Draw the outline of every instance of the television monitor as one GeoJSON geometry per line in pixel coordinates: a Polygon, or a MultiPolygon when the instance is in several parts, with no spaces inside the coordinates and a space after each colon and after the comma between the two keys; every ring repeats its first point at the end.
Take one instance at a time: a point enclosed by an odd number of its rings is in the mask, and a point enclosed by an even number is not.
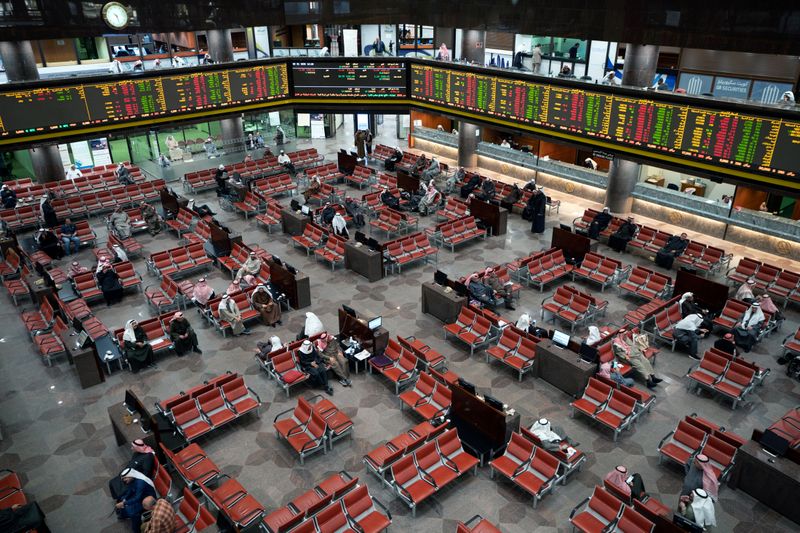
{"type": "Polygon", "coordinates": [[[296,268],[290,265],[286,264],[286,268],[289,273],[296,276],[297,272],[296,268]]]}
{"type": "Polygon", "coordinates": [[[308,205],[304,205],[301,207],[301,211],[303,215],[309,215],[311,212],[311,210],[309,206],[308,205]]]}
{"type": "Polygon", "coordinates": [[[350,307],[344,304],[342,306],[343,311],[354,318],[358,318],[357,315],[356,311],[350,307]]]}
{"type": "Polygon", "coordinates": [[[381,246],[379,242],[374,238],[370,237],[366,243],[369,248],[373,250],[380,250],[381,246]]]}
{"type": "Polygon", "coordinates": [[[279,266],[282,266],[283,264],[281,259],[280,258],[280,257],[273,255],[272,259],[275,264],[279,266]]]}
{"type": "Polygon", "coordinates": [[[91,340],[88,333],[85,330],[80,332],[77,339],[76,343],[78,348],[83,348],[87,346],[91,340]]]}
{"type": "Polygon", "coordinates": [[[556,329],[553,333],[552,339],[553,343],[563,348],[568,347],[570,339],[569,335],[556,329]]]}
{"type": "Polygon", "coordinates": [[[296,212],[296,211],[300,210],[301,206],[299,202],[297,200],[293,199],[290,202],[290,208],[291,210],[296,212]]]}
{"type": "Polygon", "coordinates": [[[598,350],[596,347],[588,345],[585,342],[581,344],[579,352],[582,360],[590,363],[594,363],[598,361],[598,350]]]}
{"type": "Polygon", "coordinates": [[[789,449],[790,441],[783,436],[780,435],[775,431],[771,429],[767,429],[763,434],[760,440],[760,443],[765,450],[770,453],[779,457],[784,456],[789,449]]]}
{"type": "Polygon", "coordinates": [[[368,245],[368,239],[364,233],[360,231],[356,231],[354,237],[355,241],[364,245],[368,245]]]}
{"type": "Polygon", "coordinates": [[[488,395],[484,395],[484,400],[486,404],[500,411],[504,410],[503,402],[487,394],[488,395]]]}
{"type": "Polygon", "coordinates": [[[136,413],[143,417],[143,414],[147,414],[147,412],[135,393],[129,389],[125,389],[125,394],[124,405],[127,411],[132,415],[136,413]]]}
{"type": "Polygon", "coordinates": [[[368,322],[368,326],[370,330],[376,330],[382,327],[382,317],[379,316],[374,318],[368,322]]]}
{"type": "Polygon", "coordinates": [[[439,270],[437,270],[434,274],[434,282],[439,285],[443,286],[447,286],[448,277],[445,273],[439,270]]]}
{"type": "Polygon", "coordinates": [[[458,383],[461,388],[470,393],[474,395],[475,395],[476,391],[475,385],[467,381],[462,378],[458,378],[458,383]]]}
{"type": "Polygon", "coordinates": [[[572,227],[568,225],[564,224],[560,224],[560,229],[567,231],[571,233],[572,231],[572,227]]]}

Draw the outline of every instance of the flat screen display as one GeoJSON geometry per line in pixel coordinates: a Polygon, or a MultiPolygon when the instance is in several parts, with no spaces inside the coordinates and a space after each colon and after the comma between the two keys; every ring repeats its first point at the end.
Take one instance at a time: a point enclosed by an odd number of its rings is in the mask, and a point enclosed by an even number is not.
{"type": "Polygon", "coordinates": [[[370,330],[376,330],[382,327],[382,317],[378,317],[374,318],[368,322],[368,326],[370,330]]]}
{"type": "Polygon", "coordinates": [[[645,93],[638,97],[605,93],[588,89],[557,86],[541,82],[501,77],[488,73],[457,70],[428,65],[411,64],[410,69],[412,99],[528,125],[577,134],[590,140],[595,139],[648,151],[769,175],[792,177],[800,176],[800,121],[770,118],[732,111],[713,110],[692,105],[656,101],[645,93]]]}
{"type": "Polygon", "coordinates": [[[0,92],[0,138],[21,137],[61,131],[68,133],[71,129],[173,115],[281,99],[290,96],[286,64],[268,64],[210,71],[190,72],[170,71],[159,77],[134,78],[54,87],[17,89],[12,86],[0,92]]]}
{"type": "Polygon", "coordinates": [[[350,98],[406,98],[406,64],[401,61],[310,61],[296,61],[292,63],[292,84],[295,97],[350,98]]]}
{"type": "Polygon", "coordinates": [[[552,339],[553,343],[564,348],[566,348],[569,344],[570,336],[563,332],[556,330],[553,333],[552,339]]]}

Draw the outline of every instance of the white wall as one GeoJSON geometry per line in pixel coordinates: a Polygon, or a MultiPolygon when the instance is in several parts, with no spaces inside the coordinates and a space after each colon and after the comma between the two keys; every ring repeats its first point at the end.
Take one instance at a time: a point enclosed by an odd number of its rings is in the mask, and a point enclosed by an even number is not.
{"type": "Polygon", "coordinates": [[[455,39],[453,57],[454,60],[460,59],[462,56],[462,49],[463,29],[455,29],[455,39]]]}
{"type": "Polygon", "coordinates": [[[507,63],[509,68],[513,59],[513,51],[507,50],[485,48],[484,64],[488,65],[491,63],[492,55],[494,55],[496,63],[496,66],[500,66],[499,62],[499,58],[502,57],[507,63]]]}
{"type": "Polygon", "coordinates": [[[604,77],[604,72],[607,57],[614,63],[617,52],[617,43],[613,42],[609,43],[605,41],[591,41],[588,70],[586,74],[590,76],[595,80],[600,80],[604,77]]]}
{"type": "MultiPolygon", "coordinates": [[[[359,55],[364,55],[364,47],[371,46],[375,38],[379,36],[379,25],[373,24],[368,24],[366,25],[360,25],[360,32],[361,46],[359,50],[359,55]]],[[[387,47],[388,51],[388,42],[384,40],[384,43],[387,47]]]]}
{"type": "Polygon", "coordinates": [[[720,200],[723,195],[733,196],[735,192],[735,186],[728,183],[716,183],[705,178],[701,178],[682,173],[675,171],[664,169],[650,165],[642,165],[640,173],[640,182],[651,176],[662,176],[665,180],[664,187],[671,183],[674,184],[680,188],[680,182],[693,177],[702,181],[706,188],[704,198],[714,200],[720,200]]]}

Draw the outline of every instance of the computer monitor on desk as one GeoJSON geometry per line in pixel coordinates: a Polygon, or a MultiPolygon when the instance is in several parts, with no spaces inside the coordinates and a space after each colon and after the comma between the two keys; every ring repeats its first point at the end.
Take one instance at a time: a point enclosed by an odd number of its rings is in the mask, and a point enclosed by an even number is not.
{"type": "Polygon", "coordinates": [[[368,326],[370,330],[376,330],[382,327],[382,317],[378,317],[374,318],[368,322],[368,326]]]}
{"type": "Polygon", "coordinates": [[[499,411],[504,412],[504,403],[499,400],[487,394],[488,395],[484,395],[484,400],[486,404],[498,410],[499,411]]]}
{"type": "Polygon", "coordinates": [[[477,394],[476,393],[476,389],[475,385],[459,377],[457,381],[458,381],[459,386],[460,386],[466,391],[473,395],[477,394]]]}
{"type": "Polygon", "coordinates": [[[553,330],[552,340],[555,345],[565,349],[569,346],[570,336],[563,332],[557,330],[553,330]]]}

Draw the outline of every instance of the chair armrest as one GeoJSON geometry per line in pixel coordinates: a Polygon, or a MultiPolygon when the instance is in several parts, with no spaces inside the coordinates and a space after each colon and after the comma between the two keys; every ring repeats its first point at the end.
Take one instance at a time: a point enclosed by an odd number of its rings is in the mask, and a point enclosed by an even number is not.
{"type": "Polygon", "coordinates": [[[290,408],[277,414],[274,419],[273,422],[277,422],[278,419],[282,416],[286,414],[294,411],[294,408],[290,408]]]}
{"type": "Polygon", "coordinates": [[[586,497],[586,498],[577,504],[571,511],[569,516],[570,520],[573,518],[577,511],[579,509],[588,503],[590,499],[590,497],[586,497]]]}
{"type": "Polygon", "coordinates": [[[674,431],[670,431],[664,438],[662,438],[657,447],[660,450],[664,444],[667,440],[669,438],[674,434],[674,431]]]}

